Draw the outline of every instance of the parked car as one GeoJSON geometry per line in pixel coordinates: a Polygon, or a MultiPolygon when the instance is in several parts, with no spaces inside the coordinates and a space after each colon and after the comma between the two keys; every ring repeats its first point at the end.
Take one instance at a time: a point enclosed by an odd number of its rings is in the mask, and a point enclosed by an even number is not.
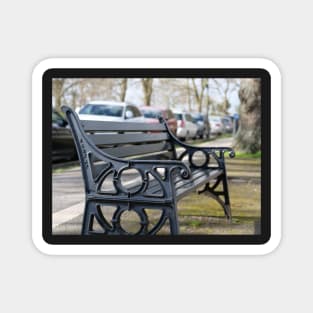
{"type": "Polygon", "coordinates": [[[77,159],[77,155],[76,150],[71,131],[66,120],[57,111],[53,110],[52,113],[52,162],[63,160],[72,160],[77,159]]]}
{"type": "Polygon", "coordinates": [[[177,133],[177,137],[183,140],[186,140],[192,138],[196,138],[198,129],[196,124],[193,123],[193,119],[190,113],[183,112],[179,112],[175,111],[174,114],[176,118],[178,124],[177,133]]]}
{"type": "Polygon", "coordinates": [[[79,118],[82,120],[87,120],[110,121],[115,121],[122,122],[126,120],[133,122],[144,122],[144,117],[140,111],[135,105],[124,102],[102,101],[90,101],[79,110],[79,118]]]}
{"type": "Polygon", "coordinates": [[[177,121],[174,114],[171,109],[166,109],[158,107],[143,106],[139,108],[141,111],[147,123],[159,123],[159,121],[158,117],[161,116],[165,119],[170,129],[173,134],[176,134],[177,130],[177,121]]]}
{"type": "Polygon", "coordinates": [[[232,118],[228,116],[224,116],[223,118],[222,116],[222,121],[224,128],[225,132],[228,133],[232,133],[233,131],[233,123],[232,118]]]}
{"type": "Polygon", "coordinates": [[[222,120],[223,119],[219,116],[210,116],[209,119],[211,128],[211,132],[209,132],[213,135],[220,135],[224,133],[225,131],[224,126],[222,120]]]}
{"type": "Polygon", "coordinates": [[[192,115],[194,123],[197,125],[197,137],[201,138],[201,139],[205,138],[209,139],[210,137],[210,123],[208,119],[208,124],[205,124],[204,121],[204,114],[200,113],[193,113],[192,115]]]}

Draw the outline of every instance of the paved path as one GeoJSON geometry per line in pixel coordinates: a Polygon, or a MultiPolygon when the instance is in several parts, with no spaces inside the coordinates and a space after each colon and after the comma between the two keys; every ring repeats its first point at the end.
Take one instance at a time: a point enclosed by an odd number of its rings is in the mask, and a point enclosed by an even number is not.
{"type": "Polygon", "coordinates": [[[198,146],[202,146],[219,147],[231,147],[233,142],[233,137],[225,137],[227,138],[222,138],[211,141],[198,144],[196,145],[198,146]]]}

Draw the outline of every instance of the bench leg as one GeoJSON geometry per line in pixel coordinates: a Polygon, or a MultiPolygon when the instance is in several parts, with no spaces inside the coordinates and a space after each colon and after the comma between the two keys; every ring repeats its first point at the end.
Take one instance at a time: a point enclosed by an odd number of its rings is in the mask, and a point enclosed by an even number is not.
{"type": "Polygon", "coordinates": [[[91,202],[87,202],[85,205],[85,209],[83,218],[82,229],[82,235],[88,235],[89,233],[92,229],[93,220],[95,211],[96,210],[96,206],[95,204],[91,202]]]}
{"type": "Polygon", "coordinates": [[[232,216],[231,214],[231,210],[229,194],[227,178],[226,173],[219,177],[215,183],[211,188],[210,183],[207,183],[202,190],[198,191],[199,194],[204,192],[208,193],[210,197],[214,199],[221,205],[228,220],[231,221],[232,216]],[[216,189],[221,183],[222,185],[222,191],[216,191],[216,189]],[[220,198],[223,197],[224,201],[220,198]]]}
{"type": "Polygon", "coordinates": [[[177,212],[176,207],[173,207],[168,210],[169,212],[168,216],[169,220],[170,226],[171,235],[178,235],[179,233],[179,229],[178,216],[177,212]]]}
{"type": "Polygon", "coordinates": [[[230,221],[232,216],[231,213],[230,200],[229,196],[228,183],[227,178],[225,173],[223,176],[222,183],[223,181],[223,189],[224,195],[223,193],[224,199],[224,208],[225,214],[230,221]]]}
{"type": "MultiPolygon", "coordinates": [[[[95,220],[97,224],[103,228],[103,234],[110,235],[134,235],[130,233],[128,234],[126,229],[125,231],[121,225],[121,216],[124,212],[128,210],[128,205],[127,207],[118,205],[112,216],[112,226],[106,221],[101,212],[100,205],[94,202],[90,201],[85,204],[85,209],[83,218],[81,234],[84,235],[100,234],[101,232],[93,229],[95,220]]],[[[131,208],[138,214],[140,218],[141,228],[136,234],[145,235],[155,235],[164,225],[168,218],[170,226],[170,231],[171,235],[179,235],[179,228],[177,212],[175,205],[169,205],[163,206],[159,208],[162,212],[159,220],[156,224],[152,229],[148,231],[148,226],[149,222],[148,217],[145,211],[145,207],[149,208],[149,205],[144,205],[140,206],[131,208]]],[[[158,209],[157,206],[153,208],[158,209]]]]}

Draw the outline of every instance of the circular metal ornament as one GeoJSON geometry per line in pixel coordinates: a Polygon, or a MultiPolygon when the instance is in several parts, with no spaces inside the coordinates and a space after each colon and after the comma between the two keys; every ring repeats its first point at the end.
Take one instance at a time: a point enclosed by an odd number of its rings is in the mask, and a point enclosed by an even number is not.
{"type": "Polygon", "coordinates": [[[199,150],[195,150],[197,151],[192,152],[189,157],[189,161],[192,166],[197,168],[201,168],[205,166],[208,162],[209,161],[209,157],[207,153],[205,151],[199,150]]]}
{"type": "Polygon", "coordinates": [[[113,223],[118,233],[124,235],[135,235],[144,234],[147,232],[148,222],[149,224],[147,213],[143,210],[135,210],[124,208],[126,209],[120,209],[116,211],[113,217],[112,223],[113,223]],[[128,221],[128,226],[125,219],[125,221],[123,221],[123,219],[128,217],[129,213],[131,214],[135,213],[136,214],[138,219],[136,222],[128,221]],[[132,229],[135,224],[136,224],[137,228],[136,228],[132,230],[132,229]],[[126,228],[131,228],[129,229],[126,228]]]}
{"type": "Polygon", "coordinates": [[[145,187],[146,181],[144,175],[140,170],[135,168],[125,167],[118,174],[116,179],[115,180],[115,185],[117,189],[127,194],[132,195],[133,195],[139,192],[145,187]],[[131,175],[137,175],[137,177],[135,178],[131,178],[130,180],[134,181],[138,179],[138,185],[136,181],[135,184],[130,184],[128,189],[126,184],[128,181],[129,183],[129,178],[125,179],[125,182],[123,182],[123,173],[125,176],[125,172],[130,170],[135,172],[130,174],[131,175]]]}

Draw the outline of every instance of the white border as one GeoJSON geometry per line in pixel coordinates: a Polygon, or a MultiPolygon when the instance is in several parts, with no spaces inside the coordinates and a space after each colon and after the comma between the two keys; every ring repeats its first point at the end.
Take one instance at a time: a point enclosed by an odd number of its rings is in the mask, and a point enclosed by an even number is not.
{"type": "Polygon", "coordinates": [[[105,58],[57,58],[43,60],[35,67],[32,77],[32,193],[32,236],[35,246],[43,253],[54,255],[260,255],[272,252],[279,244],[281,237],[281,145],[282,141],[281,134],[281,76],[278,68],[271,60],[260,58],[105,58]],[[270,240],[266,244],[260,245],[184,245],[62,245],[52,245],[45,242],[42,237],[42,77],[44,72],[52,68],[259,68],[267,70],[271,77],[271,187],[271,227],[272,231],[270,240]]]}

